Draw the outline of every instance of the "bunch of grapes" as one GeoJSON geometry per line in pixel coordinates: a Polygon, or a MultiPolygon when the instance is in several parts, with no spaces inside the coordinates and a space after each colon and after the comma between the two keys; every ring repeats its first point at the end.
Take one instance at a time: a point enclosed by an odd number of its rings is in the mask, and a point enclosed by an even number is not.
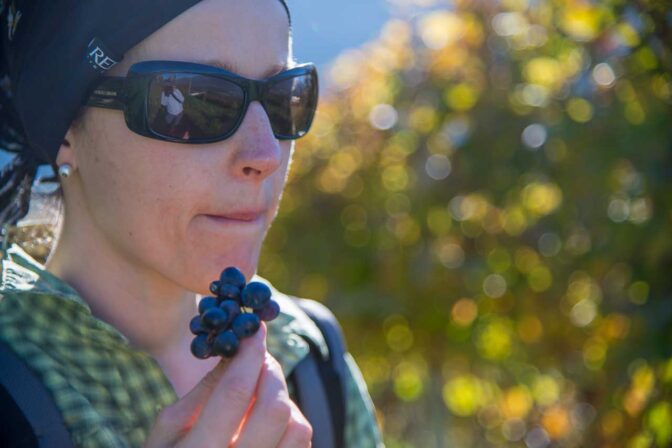
{"type": "Polygon", "coordinates": [[[191,343],[191,351],[194,356],[200,359],[206,359],[214,355],[228,357],[233,357],[237,351],[241,339],[255,334],[259,328],[261,321],[271,321],[279,315],[279,304],[271,298],[270,288],[261,282],[254,282],[246,283],[243,273],[235,267],[227,267],[221,274],[220,279],[211,283],[210,290],[214,296],[203,297],[200,301],[198,307],[199,314],[190,321],[190,330],[196,336],[191,343]]]}

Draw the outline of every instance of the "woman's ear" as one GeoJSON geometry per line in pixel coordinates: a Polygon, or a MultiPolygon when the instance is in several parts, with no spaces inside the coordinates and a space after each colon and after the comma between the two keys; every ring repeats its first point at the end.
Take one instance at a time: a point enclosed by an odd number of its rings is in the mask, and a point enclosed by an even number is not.
{"type": "Polygon", "coordinates": [[[56,159],[56,165],[60,166],[65,163],[69,164],[74,170],[77,167],[76,156],[74,148],[74,136],[73,127],[71,126],[68,130],[60,147],[56,159]]]}

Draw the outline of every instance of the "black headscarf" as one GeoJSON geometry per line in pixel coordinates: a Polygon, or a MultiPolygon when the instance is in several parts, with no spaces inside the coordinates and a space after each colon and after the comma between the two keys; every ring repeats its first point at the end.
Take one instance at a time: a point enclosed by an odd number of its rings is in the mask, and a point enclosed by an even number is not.
{"type": "MultiPolygon", "coordinates": [[[[28,212],[31,187],[39,164],[50,164],[54,169],[56,156],[65,135],[77,113],[92,82],[119,61],[128,50],[200,0],[46,0],[0,0],[0,149],[17,153],[16,157],[0,171],[0,224],[14,224],[28,212]]],[[[280,0],[286,11],[289,19],[289,10],[284,0],[280,0]]]]}

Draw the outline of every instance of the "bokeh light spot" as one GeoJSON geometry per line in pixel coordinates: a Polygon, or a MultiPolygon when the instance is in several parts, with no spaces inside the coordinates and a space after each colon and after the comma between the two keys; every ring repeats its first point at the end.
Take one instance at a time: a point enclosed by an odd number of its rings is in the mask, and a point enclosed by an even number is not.
{"type": "Polygon", "coordinates": [[[584,327],[590,324],[595,318],[597,314],[597,306],[592,300],[588,299],[583,299],[574,305],[571,310],[570,316],[573,324],[579,327],[584,327]]]}
{"type": "Polygon", "coordinates": [[[466,83],[462,83],[446,90],[444,97],[446,104],[454,110],[459,111],[466,111],[472,109],[478,100],[478,93],[473,87],[466,83]]]}
{"type": "Polygon", "coordinates": [[[480,353],[484,358],[494,360],[502,360],[506,358],[510,355],[512,347],[512,337],[511,324],[509,320],[501,317],[487,319],[477,335],[476,342],[477,347],[480,353]]]}
{"type": "Polygon", "coordinates": [[[543,335],[543,327],[540,320],[536,316],[530,315],[521,317],[517,324],[517,333],[521,340],[526,343],[531,344],[539,341],[543,335]]]}
{"type": "Polygon", "coordinates": [[[381,175],[383,186],[389,191],[394,192],[404,190],[409,186],[409,176],[405,166],[400,164],[395,164],[389,166],[384,169],[381,175]]]}
{"type": "Polygon", "coordinates": [[[452,165],[449,158],[444,155],[439,154],[435,154],[428,157],[425,165],[425,169],[429,177],[435,180],[442,180],[446,178],[450,175],[452,169],[452,165]]]}
{"type": "Polygon", "coordinates": [[[446,405],[450,411],[456,415],[465,417],[475,414],[484,401],[484,393],[483,388],[479,379],[472,375],[464,375],[456,378],[452,379],[445,384],[443,390],[443,398],[446,405]]]}
{"type": "Polygon", "coordinates": [[[531,395],[526,386],[519,385],[511,388],[505,391],[502,401],[502,408],[505,415],[509,418],[524,418],[531,410],[533,403],[531,395]]]}
{"type": "Polygon", "coordinates": [[[420,36],[423,42],[427,47],[437,50],[442,48],[454,42],[461,37],[464,31],[462,21],[455,14],[445,11],[440,11],[426,15],[419,23],[420,36]]]}
{"type": "Polygon", "coordinates": [[[427,214],[427,224],[430,231],[438,236],[446,235],[450,230],[452,226],[452,218],[446,207],[432,207],[427,214]]]}
{"type": "Polygon", "coordinates": [[[489,274],[485,279],[483,283],[483,290],[488,297],[494,298],[498,298],[502,296],[506,293],[507,289],[507,283],[505,279],[501,275],[497,274],[489,274]]]}
{"type": "Polygon", "coordinates": [[[527,276],[527,281],[530,288],[534,291],[538,293],[545,291],[549,289],[552,283],[552,275],[549,269],[545,266],[539,265],[531,269],[527,276]]]}
{"type": "Polygon", "coordinates": [[[433,130],[437,123],[438,119],[437,111],[433,107],[426,105],[415,107],[409,114],[408,121],[411,128],[423,134],[426,134],[433,130]]]}
{"type": "Polygon", "coordinates": [[[536,123],[528,125],[523,131],[522,134],[522,141],[526,147],[535,150],[539,148],[546,142],[547,136],[547,130],[543,125],[536,123]]]}
{"type": "Polygon", "coordinates": [[[582,98],[571,98],[567,103],[566,109],[568,114],[571,119],[579,123],[585,123],[591,120],[594,112],[592,104],[588,101],[582,98]]]}
{"type": "Polygon", "coordinates": [[[533,395],[536,402],[542,406],[549,406],[555,403],[560,398],[560,388],[557,381],[551,375],[539,375],[535,380],[533,384],[533,395]]]}
{"type": "Polygon", "coordinates": [[[543,255],[547,257],[552,257],[556,255],[560,252],[562,246],[562,242],[560,238],[554,233],[545,233],[538,239],[538,244],[539,252],[543,255]]]}
{"type": "Polygon", "coordinates": [[[595,38],[599,32],[603,16],[603,12],[596,4],[595,6],[589,3],[580,3],[564,9],[560,24],[565,31],[576,40],[584,42],[589,41],[595,38]]]}
{"type": "Polygon", "coordinates": [[[533,268],[537,266],[540,262],[538,254],[534,250],[529,247],[524,246],[517,249],[514,256],[514,260],[516,268],[522,273],[527,273],[531,272],[533,268]]]}
{"type": "Polygon", "coordinates": [[[528,432],[524,440],[527,448],[545,448],[549,445],[551,441],[547,433],[542,427],[537,427],[528,432]]]}
{"type": "Polygon", "coordinates": [[[552,440],[562,439],[570,431],[570,421],[569,414],[564,407],[556,405],[546,410],[543,415],[542,420],[542,424],[552,440]]]}
{"type": "Polygon", "coordinates": [[[528,210],[536,215],[541,216],[549,214],[556,210],[562,202],[562,192],[558,186],[554,183],[532,182],[525,187],[523,191],[523,202],[528,210]]]}
{"type": "Polygon", "coordinates": [[[655,435],[657,446],[669,446],[672,441],[672,405],[667,402],[658,402],[649,412],[647,418],[647,426],[652,430],[655,435]]]}
{"type": "Polygon", "coordinates": [[[436,241],[433,246],[435,254],[443,266],[450,269],[460,268],[465,260],[465,253],[460,245],[448,239],[442,239],[436,241]]]}
{"type": "Polygon", "coordinates": [[[393,387],[395,393],[403,402],[411,402],[416,400],[422,395],[424,388],[422,372],[416,365],[410,362],[401,362],[395,369],[393,387]]]}
{"type": "Polygon", "coordinates": [[[508,252],[504,247],[497,247],[488,253],[487,262],[490,268],[497,273],[502,273],[507,271],[511,266],[512,262],[511,257],[508,252]]]}
{"type": "Polygon", "coordinates": [[[390,129],[397,123],[398,117],[396,109],[392,106],[388,104],[378,104],[372,108],[369,117],[369,121],[374,128],[382,130],[390,129]]]}
{"type": "Polygon", "coordinates": [[[604,341],[598,338],[590,338],[585,344],[583,350],[583,359],[586,367],[591,370],[597,370],[601,369],[605,361],[608,347],[604,341]]]}
{"type": "Polygon", "coordinates": [[[613,70],[608,63],[598,63],[594,68],[592,72],[592,76],[594,81],[599,85],[603,87],[611,87],[614,83],[616,78],[613,70]]]}
{"type": "Polygon", "coordinates": [[[629,201],[625,198],[620,197],[616,197],[611,199],[608,206],[607,213],[610,219],[617,223],[625,222],[628,218],[630,213],[630,206],[629,201]]]}
{"type": "Polygon", "coordinates": [[[458,325],[464,327],[469,326],[476,318],[478,313],[478,309],[476,304],[473,300],[466,298],[461,298],[452,306],[451,316],[454,322],[458,325]]]}

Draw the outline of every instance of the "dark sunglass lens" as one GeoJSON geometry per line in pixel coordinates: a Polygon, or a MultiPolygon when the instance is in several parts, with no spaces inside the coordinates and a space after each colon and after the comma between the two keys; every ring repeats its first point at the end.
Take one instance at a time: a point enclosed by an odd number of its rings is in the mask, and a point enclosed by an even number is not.
{"type": "Polygon", "coordinates": [[[311,74],[305,74],[275,82],[267,90],[264,104],[275,135],[279,137],[298,138],[304,135],[310,127],[316,107],[318,94],[316,80],[311,74]]]}
{"type": "Polygon", "coordinates": [[[151,130],[161,135],[180,140],[204,140],[223,135],[231,131],[239,120],[244,100],[244,93],[241,87],[222,79],[203,75],[184,73],[168,73],[155,76],[150,83],[148,99],[148,119],[151,130]]]}

